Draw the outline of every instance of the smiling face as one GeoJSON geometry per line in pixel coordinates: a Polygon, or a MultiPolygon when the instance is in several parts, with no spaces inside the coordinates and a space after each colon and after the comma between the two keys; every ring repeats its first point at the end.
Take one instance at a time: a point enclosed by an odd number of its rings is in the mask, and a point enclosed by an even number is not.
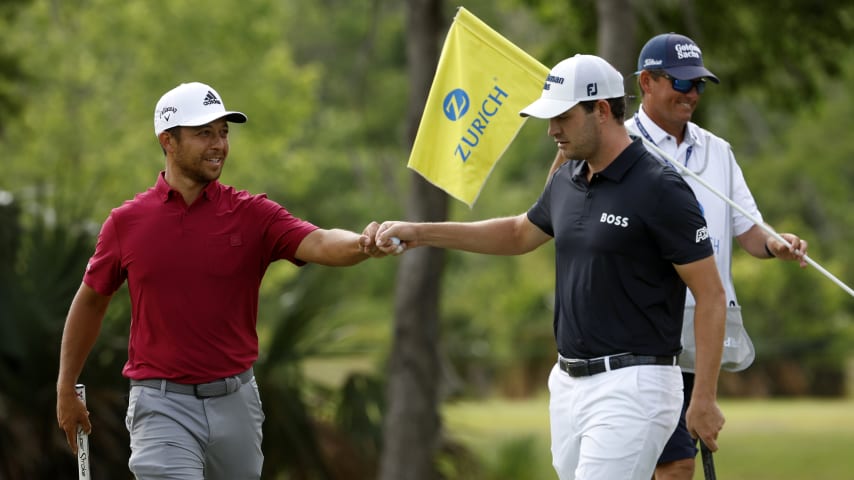
{"type": "Polygon", "coordinates": [[[196,127],[180,127],[179,135],[171,135],[170,143],[172,147],[169,157],[173,173],[189,182],[201,185],[205,185],[219,178],[229,151],[228,136],[228,122],[224,119],[219,119],[207,124],[196,127]]]}
{"type": "Polygon", "coordinates": [[[674,90],[671,80],[665,76],[656,74],[644,69],[640,74],[639,82],[643,91],[642,106],[647,115],[664,130],[681,141],[684,133],[685,126],[690,120],[699,102],[700,96],[696,88],[692,88],[688,93],[682,93],[674,90]]]}

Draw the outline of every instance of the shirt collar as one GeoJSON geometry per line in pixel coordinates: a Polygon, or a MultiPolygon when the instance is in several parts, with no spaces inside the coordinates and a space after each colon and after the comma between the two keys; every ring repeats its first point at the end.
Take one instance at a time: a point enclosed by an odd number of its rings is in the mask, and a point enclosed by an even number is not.
{"type": "MultiPolygon", "coordinates": [[[[623,150],[607,167],[597,174],[614,182],[620,182],[626,173],[642,154],[647,151],[639,137],[631,137],[632,141],[630,145],[623,150]]],[[[578,161],[572,171],[572,178],[584,178],[589,170],[589,165],[587,161],[578,161]]]]}
{"type": "Polygon", "coordinates": [[[164,203],[168,201],[172,192],[178,193],[177,191],[171,188],[168,184],[165,179],[165,171],[161,171],[158,175],[154,190],[161,200],[164,203]]]}
{"type": "Polygon", "coordinates": [[[606,178],[615,182],[619,182],[642,154],[647,152],[640,138],[633,138],[631,144],[622,151],[600,174],[606,178]]]}
{"type": "MultiPolygon", "coordinates": [[[[165,179],[165,171],[161,171],[158,175],[154,190],[164,204],[174,195],[179,195],[179,192],[170,186],[165,179]]],[[[205,198],[209,200],[214,199],[219,189],[220,184],[217,179],[209,183],[201,192],[201,197],[205,198]]]]}

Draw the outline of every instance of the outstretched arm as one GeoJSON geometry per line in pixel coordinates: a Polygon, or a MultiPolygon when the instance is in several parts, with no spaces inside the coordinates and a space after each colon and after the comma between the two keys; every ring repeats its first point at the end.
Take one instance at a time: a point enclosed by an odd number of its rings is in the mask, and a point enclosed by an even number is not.
{"type": "Polygon", "coordinates": [[[526,212],[514,217],[505,217],[473,222],[412,223],[406,222],[384,222],[379,228],[376,238],[377,246],[389,253],[396,253],[392,238],[398,238],[406,248],[425,246],[462,250],[471,252],[498,255],[516,255],[529,252],[552,238],[528,220],[526,212]]]}
{"type": "Polygon", "coordinates": [[[347,230],[339,229],[318,229],[307,235],[300,244],[295,253],[296,258],[308,263],[313,263],[330,266],[347,266],[354,265],[370,257],[381,257],[387,254],[375,246],[374,239],[378,226],[377,222],[372,222],[366,226],[361,235],[347,230]]]}

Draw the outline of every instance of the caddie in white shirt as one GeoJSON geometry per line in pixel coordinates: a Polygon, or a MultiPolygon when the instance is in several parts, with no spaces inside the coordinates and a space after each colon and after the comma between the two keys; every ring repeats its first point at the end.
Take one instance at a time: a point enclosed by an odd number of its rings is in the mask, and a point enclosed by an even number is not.
{"type": "MultiPolygon", "coordinates": [[[[654,144],[672,159],[679,162],[757,219],[763,219],[728,142],[691,122],[692,115],[708,82],[720,83],[718,78],[704,67],[701,49],[690,38],[674,33],[657,35],[649,40],[640,53],[637,73],[642,103],[637,113],[625,121],[628,131],[654,144]]],[[[683,175],[697,197],[707,223],[717,266],[726,294],[729,315],[741,315],[731,274],[732,238],[736,238],[743,249],[756,258],[765,259],[775,257],[784,260],[799,260],[802,267],[806,266],[803,256],[807,250],[807,242],[790,233],[781,234],[792,246],[791,250],[775,239],[744,215],[689,175],[683,175]]],[[[687,348],[680,357],[685,395],[682,416],[658,463],[655,476],[657,480],[668,479],[691,480],[695,469],[696,442],[686,426],[685,417],[693,385],[694,352],[687,348]]],[[[745,332],[743,339],[725,339],[725,346],[749,348],[748,356],[742,355],[738,364],[723,364],[724,369],[738,371],[748,367],[753,359],[752,345],[745,332]]],[[[695,301],[689,290],[687,294],[682,340],[683,346],[693,344],[693,311],[695,301]]]]}

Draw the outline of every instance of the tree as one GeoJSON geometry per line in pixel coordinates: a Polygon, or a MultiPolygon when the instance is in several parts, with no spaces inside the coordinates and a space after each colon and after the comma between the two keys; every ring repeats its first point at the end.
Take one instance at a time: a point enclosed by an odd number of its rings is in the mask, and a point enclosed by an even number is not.
{"type": "MultiPolygon", "coordinates": [[[[631,0],[601,0],[596,3],[597,15],[597,49],[598,55],[607,60],[620,72],[629,72],[635,70],[637,60],[636,35],[637,23],[631,0]]],[[[625,79],[625,88],[627,93],[633,91],[634,85],[633,76],[627,75],[625,79]]]]}
{"type": "MultiPolygon", "coordinates": [[[[384,425],[384,445],[381,464],[380,480],[394,480],[405,478],[415,480],[431,480],[436,477],[434,459],[440,437],[438,336],[439,332],[439,287],[445,256],[442,250],[422,247],[402,256],[397,275],[395,302],[395,321],[393,343],[388,372],[388,410],[384,425]]],[[[443,26],[441,0],[408,0],[407,5],[407,66],[411,86],[407,119],[408,143],[413,144],[439,55],[439,34],[443,26]]],[[[413,172],[411,179],[407,208],[407,218],[413,221],[444,221],[447,217],[447,195],[413,172]]]]}
{"type": "MultiPolygon", "coordinates": [[[[48,203],[44,197],[20,201],[8,195],[0,203],[0,338],[0,404],[0,478],[67,479],[77,478],[74,459],[55,423],[55,385],[63,318],[80,281],[80,277],[94,242],[93,233],[85,228],[84,216],[62,203],[48,203]]],[[[91,449],[99,453],[92,458],[91,467],[96,474],[117,478],[111,472],[126,470],[128,451],[127,433],[123,420],[126,403],[122,397],[127,383],[114,373],[120,369],[124,353],[127,324],[119,322],[129,312],[129,302],[118,300],[108,311],[100,337],[90,357],[89,367],[80,381],[87,384],[87,399],[95,434],[91,439],[91,449]]]]}
{"type": "MultiPolygon", "coordinates": [[[[0,73],[5,78],[0,87],[0,111],[4,111],[4,115],[0,122],[0,135],[4,130],[4,123],[12,121],[20,111],[21,102],[11,86],[24,82],[28,78],[21,66],[21,52],[5,44],[0,47],[0,73]]],[[[30,0],[8,0],[0,6],[0,29],[5,28],[15,20],[18,13],[30,0]]]]}

